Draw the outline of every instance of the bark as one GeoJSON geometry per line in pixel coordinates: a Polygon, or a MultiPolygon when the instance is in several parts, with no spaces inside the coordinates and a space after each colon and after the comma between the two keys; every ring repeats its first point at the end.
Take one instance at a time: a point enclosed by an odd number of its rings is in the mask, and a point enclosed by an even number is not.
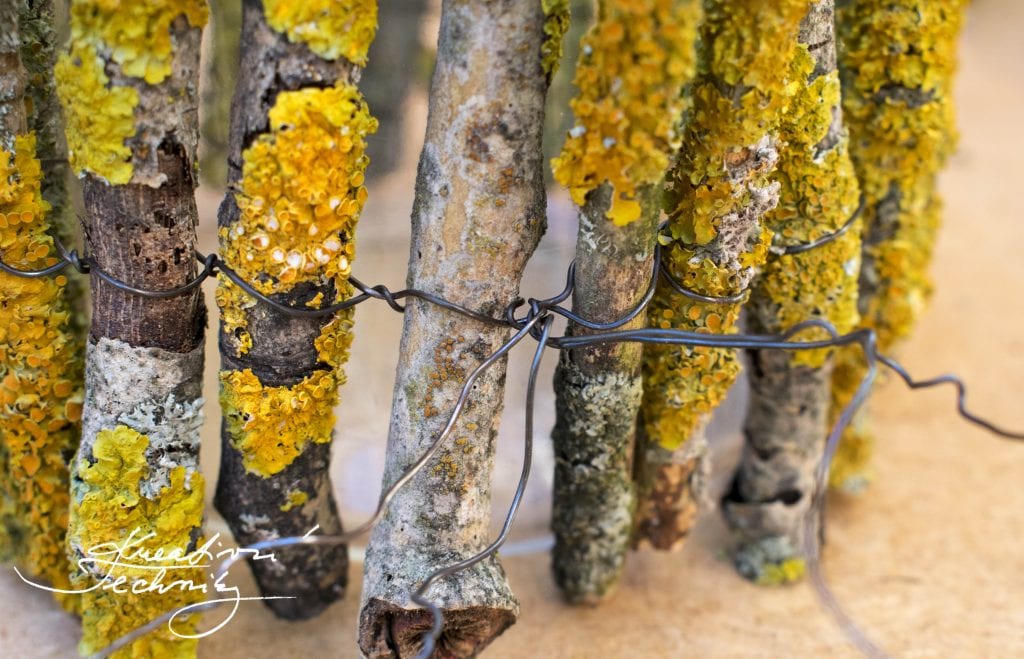
{"type": "MultiPolygon", "coordinates": [[[[65,112],[73,168],[83,180],[86,245],[98,269],[136,288],[165,291],[194,279],[197,212],[194,200],[199,43],[207,12],[201,3],[187,3],[175,10],[137,6],[128,11],[109,10],[86,0],[76,0],[72,6],[72,40],[57,66],[58,89],[65,112]],[[107,142],[109,124],[125,135],[107,142]],[[141,36],[135,28],[139,23],[147,27],[141,36]],[[142,48],[125,49],[127,41],[142,48]]],[[[205,310],[199,290],[164,300],[141,298],[118,289],[92,274],[92,319],[87,355],[82,441],[73,463],[68,552],[76,563],[103,542],[121,542],[133,532],[154,533],[142,546],[149,550],[191,552],[201,535],[203,482],[198,465],[205,310]]],[[[95,589],[83,595],[83,652],[93,652],[173,606],[196,601],[196,594],[122,594],[95,589]]],[[[195,652],[195,640],[182,640],[163,628],[136,641],[118,655],[145,654],[167,647],[186,655],[195,652]]],[[[107,574],[137,580],[140,571],[94,565],[76,571],[73,580],[79,588],[90,588],[107,574]]],[[[203,580],[203,574],[175,571],[175,578],[203,580]]]]}
{"type": "MultiPolygon", "coordinates": [[[[804,47],[796,63],[808,75],[781,124],[782,154],[779,168],[782,185],[779,205],[766,220],[775,235],[773,253],[754,286],[747,318],[751,332],[777,334],[806,319],[819,318],[830,322],[843,334],[856,325],[856,268],[859,252],[859,227],[813,250],[792,254],[782,253],[786,245],[799,245],[841,228],[856,209],[858,192],[842,123],[835,49],[833,0],[824,0],[813,5],[801,25],[798,42],[804,47]]],[[[723,511],[740,544],[735,556],[740,571],[752,580],[770,583],[793,580],[803,573],[804,519],[813,500],[816,469],[824,448],[830,402],[831,354],[821,351],[797,354],[771,351],[751,352],[751,403],[745,425],[746,446],[730,492],[723,499],[723,511]]]]}
{"type": "MultiPolygon", "coordinates": [[[[698,58],[698,74],[691,88],[694,107],[684,127],[682,150],[667,180],[670,242],[664,253],[666,266],[675,279],[694,293],[711,297],[735,296],[745,290],[766,258],[768,233],[763,230],[763,216],[777,204],[778,184],[770,180],[778,159],[776,130],[790,93],[785,73],[793,60],[799,23],[809,3],[804,0],[775,3],[706,1],[698,58]]],[[[644,396],[635,471],[639,494],[634,545],[662,549],[679,549],[690,530],[704,496],[707,453],[703,433],[713,410],[723,399],[740,369],[734,352],[728,350],[651,345],[644,350],[644,396]]],[[[696,302],[677,293],[663,280],[648,312],[650,326],[713,333],[732,331],[742,302],[696,302]]]]}
{"type": "MultiPolygon", "coordinates": [[[[580,230],[577,242],[574,310],[586,319],[607,322],[621,318],[639,303],[650,284],[655,240],[662,203],[658,185],[678,144],[673,137],[684,107],[683,88],[694,73],[696,32],[700,17],[699,2],[651,2],[636,4],[604,2],[599,5],[598,22],[583,41],[583,53],[575,77],[581,93],[572,103],[577,123],[569,133],[562,155],[554,161],[554,176],[569,188],[578,203],[587,188],[604,180],[601,186],[586,193],[580,212],[580,230]],[[621,164],[621,174],[606,166],[609,161],[621,164]],[[618,27],[622,38],[608,38],[618,27]]],[[[556,580],[569,601],[595,604],[612,590],[622,570],[631,530],[634,501],[631,466],[636,419],[642,393],[640,344],[603,345],[563,353],[555,378],[557,418],[553,436],[556,458],[553,524],[556,540],[553,563],[556,580]]],[[[625,328],[645,327],[646,316],[642,313],[625,328]]],[[[589,330],[570,322],[569,333],[584,334],[589,330]]]]}
{"type": "MultiPolygon", "coordinates": [[[[408,284],[498,318],[517,295],[522,270],[545,228],[545,201],[542,183],[541,136],[546,79],[540,62],[544,18],[540,3],[504,1],[487,3],[447,0],[443,3],[437,64],[432,85],[426,135],[420,161],[412,219],[413,236],[408,284]]],[[[431,614],[410,602],[410,594],[435,570],[470,557],[486,547],[494,450],[502,404],[506,366],[502,359],[477,381],[451,441],[439,456],[397,493],[372,535],[366,558],[358,643],[367,657],[410,657],[432,624],[431,614]]],[[[509,329],[487,325],[418,301],[410,301],[405,314],[383,485],[391,484],[431,444],[447,420],[467,373],[509,339],[509,329]]],[[[444,628],[435,656],[462,657],[475,655],[516,620],[519,608],[496,557],[436,583],[426,594],[444,612],[444,628]]]]}
{"type": "MultiPolygon", "coordinates": [[[[555,375],[556,424],[551,436],[556,451],[552,522],[556,540],[552,558],[555,578],[565,597],[571,602],[597,603],[611,592],[621,573],[630,536],[635,495],[630,473],[637,414],[642,392],[640,369],[642,348],[638,343],[620,343],[563,352],[555,375]]],[[[649,285],[659,208],[658,198],[648,189],[641,219],[624,227],[613,226],[604,215],[610,205],[610,190],[607,185],[590,195],[580,214],[580,235],[577,241],[574,312],[597,323],[617,320],[637,305],[649,285]]],[[[621,329],[644,327],[646,316],[642,313],[621,329]]],[[[569,333],[576,335],[588,333],[586,329],[571,323],[569,333]]]]}
{"type": "MultiPolygon", "coordinates": [[[[64,551],[69,499],[67,461],[78,441],[82,391],[82,346],[75,332],[76,319],[71,307],[67,275],[31,280],[0,273],[0,352],[4,355],[0,373],[0,556],[15,560],[23,571],[58,588],[68,589],[70,569],[64,551]]],[[[56,261],[52,238],[60,225],[60,202],[67,199],[63,176],[67,169],[48,161],[56,155],[54,131],[61,130],[60,117],[54,105],[52,74],[54,45],[52,7],[47,3],[21,3],[0,10],[0,57],[4,62],[0,85],[0,187],[0,245],[4,245],[0,259],[18,269],[39,269],[56,261]]],[[[79,603],[73,598],[57,597],[72,612],[79,603]]]]}
{"type": "MultiPolygon", "coordinates": [[[[937,176],[956,144],[952,97],[957,41],[967,4],[966,0],[949,0],[945,2],[857,0],[837,3],[839,62],[842,84],[844,118],[850,130],[850,151],[865,200],[863,258],[859,281],[861,326],[876,330],[879,350],[886,353],[908,337],[932,290],[928,272],[940,218],[941,200],[937,192],[937,176]],[[900,48],[893,48],[893,34],[899,34],[900,48]]],[[[869,460],[874,439],[866,412],[861,412],[844,434],[830,474],[832,484],[851,490],[861,489],[870,478],[869,460]]],[[[832,421],[850,400],[865,372],[861,356],[852,348],[837,352],[833,384],[832,421]]]]}
{"type": "Polygon", "coordinates": [[[424,82],[423,63],[427,56],[418,37],[427,5],[427,0],[393,0],[381,4],[379,18],[380,31],[369,53],[369,61],[362,86],[369,105],[379,120],[379,130],[369,142],[368,154],[373,165],[370,176],[379,178],[393,171],[399,163],[403,152],[404,119],[408,110],[406,100],[411,88],[424,82]]]}
{"type": "MultiPolygon", "coordinates": [[[[221,399],[226,419],[222,425],[222,458],[215,502],[241,546],[273,538],[305,535],[318,526],[320,534],[336,534],[343,531],[328,472],[333,423],[331,411],[337,401],[351,329],[351,312],[316,318],[294,318],[255,301],[222,277],[217,293],[220,307],[221,399]],[[290,407],[283,417],[259,405],[260,398],[282,397],[293,404],[308,393],[312,382],[320,382],[314,409],[290,407]],[[289,427],[277,434],[273,446],[254,447],[263,427],[277,425],[289,427]],[[337,337],[340,352],[320,349],[319,341],[337,337]],[[239,378],[249,375],[256,394],[247,393],[239,378]]],[[[327,197],[335,200],[329,211],[351,202],[361,207],[360,186],[336,181],[334,172],[351,165],[351,174],[362,176],[362,134],[355,125],[330,123],[330,140],[358,139],[345,154],[325,152],[301,111],[289,105],[293,99],[307,99],[309,116],[324,117],[322,107],[337,89],[354,91],[360,68],[342,57],[326,58],[316,53],[310,45],[270,26],[261,0],[246,0],[243,5],[239,76],[231,110],[228,179],[230,189],[219,211],[221,250],[227,264],[279,302],[300,307],[334,303],[350,294],[347,265],[334,275],[319,262],[287,283],[285,272],[248,264],[254,237],[262,234],[268,251],[293,252],[302,259],[312,259],[305,237],[319,231],[324,240],[334,240],[351,259],[356,208],[342,229],[304,217],[290,225],[283,210],[278,221],[272,208],[318,208],[317,219],[326,216],[327,197]],[[274,150],[290,134],[308,138],[290,154],[274,150]],[[259,172],[272,170],[283,173],[269,183],[259,172]],[[281,111],[280,125],[270,125],[269,112],[281,111]],[[307,182],[314,193],[296,189],[298,182],[307,182]]],[[[348,566],[347,547],[339,546],[286,548],[276,552],[276,561],[250,561],[262,595],[291,598],[263,601],[276,615],[290,620],[313,617],[346,592],[348,566]]]]}

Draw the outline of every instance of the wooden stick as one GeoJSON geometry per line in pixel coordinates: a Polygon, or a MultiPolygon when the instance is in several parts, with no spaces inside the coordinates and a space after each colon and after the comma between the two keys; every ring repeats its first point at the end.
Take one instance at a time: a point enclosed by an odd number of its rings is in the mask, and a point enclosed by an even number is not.
{"type": "MultiPolygon", "coordinates": [[[[231,186],[218,215],[221,253],[225,263],[263,293],[284,304],[304,308],[327,306],[351,296],[348,280],[354,255],[354,229],[364,202],[365,137],[377,127],[355,85],[376,27],[376,5],[372,0],[348,6],[318,3],[304,4],[249,0],[243,6],[240,74],[232,106],[228,179],[231,186]]],[[[353,310],[326,317],[294,318],[253,299],[221,274],[217,295],[220,311],[222,458],[215,503],[240,544],[309,533],[336,534],[342,529],[328,472],[336,403],[352,338],[353,310]]],[[[326,547],[299,547],[276,551],[276,561],[250,561],[262,595],[288,597],[264,602],[277,615],[291,620],[312,617],[345,593],[348,563],[345,545],[326,547]]]]}
{"type": "MultiPolygon", "coordinates": [[[[162,291],[183,285],[196,275],[195,257],[197,212],[194,199],[197,134],[197,97],[200,34],[207,17],[206,3],[192,0],[174,5],[137,3],[117,8],[91,0],[74,0],[71,9],[71,42],[55,71],[64,112],[72,168],[83,180],[87,245],[98,269],[134,287],[162,291]]],[[[201,542],[203,482],[198,465],[205,310],[199,290],[168,299],[148,299],[123,291],[92,275],[93,313],[87,355],[82,441],[73,464],[68,555],[80,566],[72,581],[80,588],[95,587],[100,580],[124,577],[131,583],[151,577],[144,553],[190,552],[201,542]],[[134,568],[87,561],[105,542],[120,545],[133,539],[134,568]]],[[[203,598],[197,591],[123,593],[97,588],[83,595],[83,653],[93,652],[170,608],[203,598]]],[[[190,655],[197,641],[183,639],[162,628],[134,642],[128,652],[143,655],[169,650],[190,655]]],[[[200,569],[174,569],[174,578],[202,583],[206,574],[200,569]]],[[[175,626],[180,634],[194,628],[195,616],[175,626]]]]}
{"type": "MultiPolygon", "coordinates": [[[[662,206],[658,185],[678,144],[676,132],[684,104],[682,89],[695,70],[695,39],[702,9],[698,1],[653,0],[642,3],[624,3],[608,0],[599,4],[599,20],[584,39],[575,83],[581,94],[572,102],[577,124],[570,131],[561,156],[553,162],[556,179],[570,189],[579,207],[580,227],[576,250],[574,312],[589,320],[608,323],[625,315],[639,303],[650,284],[656,235],[662,206]]],[[[642,393],[640,344],[622,343],[563,352],[555,375],[556,423],[552,436],[556,455],[552,525],[555,535],[553,567],[556,580],[568,601],[594,604],[607,596],[617,583],[629,544],[635,498],[631,472],[636,419],[642,393]]],[[[645,327],[645,312],[619,329],[645,327]]],[[[570,334],[589,333],[584,327],[570,322],[570,334]]]]}
{"type": "MultiPolygon", "coordinates": [[[[957,144],[951,90],[956,66],[956,46],[967,0],[900,0],[896,2],[858,0],[839,4],[837,16],[844,116],[850,132],[850,151],[865,199],[863,243],[859,306],[863,325],[877,331],[879,349],[884,353],[908,337],[932,290],[928,270],[940,220],[941,202],[937,192],[937,176],[957,144]]],[[[861,489],[870,478],[869,462],[873,440],[866,414],[859,414],[844,436],[832,467],[831,483],[849,490],[861,489]]],[[[852,396],[865,371],[858,350],[838,350],[833,381],[833,421],[852,396]]]]}
{"type": "MultiPolygon", "coordinates": [[[[699,49],[697,78],[691,88],[693,108],[684,129],[683,144],[673,172],[667,177],[670,242],[665,251],[665,262],[671,274],[683,286],[702,296],[727,297],[743,293],[765,259],[770,235],[763,227],[763,218],[777,203],[778,184],[770,180],[778,159],[776,128],[787,99],[787,69],[793,57],[799,23],[809,4],[808,0],[788,0],[774,3],[707,1],[699,49]]],[[[648,346],[644,353],[644,394],[636,466],[639,494],[635,545],[667,550],[680,548],[694,521],[704,495],[707,449],[703,433],[711,413],[724,398],[740,367],[734,350],[648,346]]],[[[683,297],[662,280],[647,317],[651,326],[714,333],[733,331],[742,301],[706,302],[683,297]]]]}
{"type": "MultiPolygon", "coordinates": [[[[539,2],[477,2],[443,1],[437,60],[431,91],[426,137],[420,160],[413,213],[408,284],[494,317],[502,317],[508,304],[516,298],[522,271],[545,228],[545,200],[542,182],[541,137],[546,80],[541,58],[545,16],[539,2]]],[[[502,406],[506,365],[502,358],[478,380],[450,441],[436,459],[399,491],[372,534],[366,557],[359,639],[360,650],[368,657],[410,657],[432,625],[431,614],[410,602],[410,595],[433,571],[477,554],[487,543],[494,447],[502,406]]],[[[509,338],[509,329],[485,324],[419,301],[410,301],[405,313],[384,476],[385,487],[396,480],[434,440],[446,422],[467,374],[509,338]]],[[[492,557],[431,587],[425,596],[439,605],[445,617],[437,657],[473,656],[515,621],[519,608],[497,559],[492,557]]]]}
{"type": "MultiPolygon", "coordinates": [[[[781,185],[779,205],[765,219],[774,234],[773,251],[753,287],[747,315],[748,327],[752,332],[778,334],[813,317],[831,322],[840,333],[850,332],[859,320],[856,307],[860,233],[859,222],[838,239],[813,249],[792,254],[778,253],[787,246],[806,244],[841,229],[857,209],[859,192],[843,128],[836,60],[833,0],[822,0],[813,5],[801,24],[795,69],[806,77],[781,122],[779,177],[781,185]]],[[[751,401],[745,427],[746,446],[731,489],[723,500],[723,511],[740,544],[734,556],[739,571],[749,579],[768,584],[784,583],[801,577],[805,569],[801,555],[806,515],[815,487],[815,471],[824,449],[830,401],[831,351],[788,353],[777,351],[751,351],[751,401]]],[[[800,339],[826,338],[822,331],[808,331],[800,339]]]]}

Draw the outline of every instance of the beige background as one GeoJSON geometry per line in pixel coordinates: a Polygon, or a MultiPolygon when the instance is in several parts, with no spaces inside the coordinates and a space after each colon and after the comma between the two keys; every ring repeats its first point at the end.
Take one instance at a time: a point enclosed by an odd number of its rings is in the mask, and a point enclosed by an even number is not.
{"type": "MultiPolygon", "coordinates": [[[[1024,446],[992,438],[955,416],[951,389],[912,394],[891,380],[876,395],[875,418],[880,437],[876,483],[861,497],[832,497],[824,566],[835,592],[853,617],[892,655],[911,657],[1024,657],[1024,553],[1019,545],[1024,524],[1024,446]]],[[[1024,133],[1020,128],[1024,102],[1024,3],[1008,0],[977,0],[972,7],[963,43],[958,95],[962,143],[942,182],[947,205],[935,266],[937,293],[914,338],[900,353],[904,363],[919,377],[955,371],[969,382],[971,408],[992,419],[1024,429],[1020,392],[1024,389],[1024,260],[1020,256],[1024,238],[1024,133]]],[[[523,610],[520,621],[491,647],[489,657],[855,656],[807,585],[765,591],[736,578],[722,551],[729,539],[717,514],[709,510],[681,554],[633,554],[616,597],[598,609],[574,609],[561,604],[550,578],[547,555],[535,549],[547,533],[551,460],[548,434],[554,416],[549,384],[554,354],[548,354],[538,409],[538,454],[525,509],[503,560],[523,610]]],[[[363,305],[358,311],[354,352],[340,410],[333,473],[349,526],[369,515],[377,496],[401,318],[381,305],[363,305]]],[[[352,569],[353,592],[313,622],[279,622],[258,603],[244,605],[233,622],[200,645],[200,657],[353,656],[360,565],[352,569]]],[[[364,281],[402,287],[407,253],[407,226],[415,164],[422,139],[423,97],[410,100],[411,120],[404,150],[406,166],[394,176],[373,182],[360,229],[356,272],[364,281]]],[[[76,622],[53,605],[45,593],[23,586],[7,568],[0,570],[0,657],[57,657],[73,655],[77,636],[76,622]]],[[[564,195],[554,194],[550,201],[551,227],[532,264],[523,289],[527,295],[546,296],[559,289],[572,249],[576,223],[564,195]]],[[[514,357],[509,379],[508,412],[501,435],[495,510],[508,504],[519,468],[526,347],[514,357]]],[[[720,488],[735,462],[744,391],[739,386],[716,421],[716,482],[720,488]]],[[[217,460],[216,348],[211,331],[204,466],[212,482],[217,460]]],[[[205,249],[212,247],[218,192],[200,190],[205,249]]],[[[230,579],[250,595],[255,592],[247,571],[239,566],[230,579]]],[[[211,505],[207,530],[227,532],[211,505]]]]}

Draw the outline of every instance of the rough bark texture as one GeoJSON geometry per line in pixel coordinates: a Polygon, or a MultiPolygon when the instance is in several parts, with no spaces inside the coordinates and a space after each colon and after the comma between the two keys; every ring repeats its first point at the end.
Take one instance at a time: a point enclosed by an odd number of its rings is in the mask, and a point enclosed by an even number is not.
{"type": "MultiPolygon", "coordinates": [[[[630,473],[637,414],[642,396],[640,343],[620,343],[563,352],[555,376],[556,424],[552,434],[555,450],[555,469],[552,522],[556,542],[552,556],[555,578],[567,600],[594,604],[611,592],[621,572],[629,542],[635,496],[630,473]]],[[[577,242],[573,311],[591,321],[607,322],[619,319],[638,304],[649,283],[661,200],[649,189],[645,191],[641,220],[619,228],[605,218],[609,205],[610,188],[604,186],[590,195],[580,214],[580,232],[577,242]]],[[[646,318],[643,313],[620,329],[644,327],[646,318]]],[[[569,333],[576,335],[587,333],[586,329],[571,323],[569,333]]]]}
{"type": "Polygon", "coordinates": [[[0,147],[9,153],[14,151],[15,137],[25,131],[27,125],[26,110],[24,101],[27,73],[22,65],[20,53],[21,45],[19,34],[19,20],[16,2],[7,2],[0,9],[0,61],[2,65],[0,69],[0,147]]]}
{"type": "MultiPolygon", "coordinates": [[[[810,4],[805,0],[771,3],[706,1],[698,58],[698,74],[690,90],[694,106],[684,124],[683,146],[667,178],[670,243],[664,252],[666,266],[675,279],[691,291],[709,297],[736,296],[747,288],[767,255],[769,233],[763,230],[763,217],[777,204],[779,184],[770,180],[778,160],[777,127],[790,93],[786,74],[793,60],[799,23],[810,4]]],[[[698,512],[703,495],[707,455],[703,432],[713,410],[724,398],[740,368],[733,350],[651,345],[644,350],[644,397],[635,471],[639,490],[635,545],[664,549],[680,548],[698,512]]],[[[648,312],[650,326],[711,333],[729,332],[736,324],[742,302],[699,302],[677,293],[663,280],[648,312]]]]}
{"type": "MultiPolygon", "coordinates": [[[[69,302],[69,283],[66,275],[32,280],[0,273],[0,445],[0,560],[13,559],[26,574],[59,588],[68,589],[70,568],[64,550],[69,500],[67,462],[78,441],[82,390],[82,348],[69,302]]],[[[18,269],[39,269],[55,262],[52,237],[59,222],[59,208],[53,205],[66,198],[62,166],[47,167],[46,159],[56,155],[54,130],[60,131],[60,117],[53,103],[52,67],[53,63],[52,10],[48,3],[19,3],[0,10],[0,170],[0,260],[18,269]]],[[[77,599],[57,595],[68,610],[77,609],[77,599]]]]}
{"type": "MultiPolygon", "coordinates": [[[[445,0],[424,147],[420,160],[412,220],[409,284],[497,318],[517,295],[521,272],[545,228],[545,201],[542,183],[541,140],[545,83],[541,62],[543,12],[540,3],[509,0],[486,3],[445,0]]],[[[366,557],[359,639],[360,650],[368,657],[411,657],[431,625],[431,615],[410,602],[410,595],[433,571],[474,555],[487,545],[491,476],[506,370],[503,359],[478,380],[452,436],[436,458],[398,493],[372,534],[366,557]]],[[[467,374],[506,340],[510,330],[486,325],[414,300],[405,313],[383,486],[393,483],[433,441],[445,423],[467,374]]],[[[490,558],[463,572],[435,583],[425,595],[445,612],[444,630],[435,656],[472,657],[515,621],[519,610],[497,558],[490,558]]]]}
{"type": "MultiPolygon", "coordinates": [[[[775,236],[773,253],[753,288],[747,321],[751,331],[777,334],[806,319],[817,318],[831,322],[841,334],[856,325],[856,268],[859,258],[859,225],[838,239],[809,251],[795,254],[780,253],[785,245],[805,243],[842,227],[856,208],[858,190],[843,130],[836,63],[833,1],[814,3],[801,25],[799,41],[804,47],[795,64],[807,77],[781,124],[780,137],[784,141],[779,169],[782,186],[779,205],[766,219],[775,236]]],[[[804,518],[813,498],[816,467],[824,448],[830,402],[831,354],[821,351],[798,354],[764,351],[751,353],[751,405],[745,425],[746,447],[732,487],[723,502],[724,512],[740,543],[736,556],[737,565],[746,577],[769,584],[793,580],[801,575],[804,518]]]]}
{"type": "MultiPolygon", "coordinates": [[[[848,0],[836,4],[844,118],[850,130],[850,151],[865,199],[863,257],[859,280],[861,325],[876,330],[880,351],[887,352],[908,337],[932,290],[928,271],[943,205],[936,189],[937,176],[957,143],[951,90],[956,66],[956,48],[967,0],[848,0]]],[[[831,470],[831,483],[849,490],[859,490],[870,479],[869,460],[873,438],[866,413],[860,413],[845,433],[831,470]]],[[[833,419],[852,397],[866,370],[857,348],[838,350],[833,381],[833,419]]]]}
{"type": "Polygon", "coordinates": [[[378,178],[391,172],[398,164],[403,152],[404,117],[407,111],[406,98],[414,84],[423,82],[425,65],[427,55],[418,38],[427,4],[427,0],[389,0],[381,3],[379,17],[380,31],[369,52],[369,61],[362,86],[368,103],[380,122],[379,130],[369,141],[368,152],[373,166],[370,171],[371,177],[378,178]]]}
{"type": "MultiPolygon", "coordinates": [[[[197,212],[194,199],[199,45],[207,10],[202,3],[186,3],[175,9],[135,6],[129,14],[99,6],[89,0],[76,0],[72,6],[72,40],[56,68],[60,95],[68,121],[68,143],[77,145],[71,163],[83,179],[86,242],[97,268],[139,289],[164,290],[180,287],[194,277],[197,212]],[[128,128],[123,144],[94,129],[119,112],[122,128],[128,128]],[[139,65],[140,52],[161,70],[139,65]],[[109,94],[121,94],[128,107],[111,102],[109,94]],[[142,46],[138,50],[118,48],[128,42],[142,46]],[[169,50],[161,55],[157,44],[170,42],[169,50]]],[[[201,535],[203,482],[198,466],[205,308],[199,290],[165,300],[146,299],[119,290],[92,274],[93,308],[86,372],[88,394],[83,411],[83,438],[72,469],[72,503],[68,541],[70,557],[75,561],[102,543],[122,541],[132,533],[154,532],[143,546],[149,550],[190,552],[201,535]]],[[[95,590],[83,595],[83,652],[94,652],[172,606],[196,600],[198,594],[124,594],[95,590]]],[[[194,654],[196,640],[183,640],[163,628],[138,640],[115,656],[144,655],[162,650],[194,654]]],[[[76,586],[87,589],[106,573],[134,580],[143,574],[132,568],[94,568],[75,574],[76,586]]],[[[175,573],[176,577],[202,580],[202,574],[175,573]]]]}
{"type": "MultiPolygon", "coordinates": [[[[319,525],[319,534],[336,534],[342,531],[329,474],[331,426],[315,431],[301,426],[297,432],[315,435],[273,473],[246,466],[240,444],[247,439],[244,431],[234,431],[227,421],[222,425],[222,456],[215,503],[240,544],[245,545],[272,538],[304,535],[319,525]]],[[[327,60],[313,53],[305,43],[294,43],[268,25],[261,0],[245,0],[243,7],[239,76],[231,109],[228,180],[236,191],[244,188],[245,151],[259,139],[268,139],[272,128],[268,115],[283,94],[356,83],[361,69],[344,59],[327,60]]],[[[226,322],[234,302],[225,303],[221,295],[234,287],[222,278],[217,297],[223,312],[220,332],[222,395],[238,390],[224,377],[245,372],[252,373],[263,391],[277,387],[282,391],[300,387],[307,379],[332,370],[322,359],[315,342],[336,318],[294,318],[252,300],[236,289],[245,302],[234,312],[244,314],[243,330],[226,322]],[[252,344],[243,348],[241,336],[252,344]]],[[[348,562],[346,545],[283,549],[275,552],[277,561],[250,561],[263,596],[286,596],[291,598],[264,601],[277,616],[290,619],[311,618],[344,594],[347,583],[348,562]]],[[[300,306],[308,304],[319,294],[326,304],[347,293],[331,277],[316,281],[301,282],[287,290],[267,289],[279,303],[300,306]]],[[[220,209],[221,244],[227,263],[238,270],[246,265],[232,259],[228,238],[235,230],[248,241],[256,231],[245,223],[236,192],[228,192],[220,209]]],[[[332,380],[323,395],[336,402],[338,381],[332,380]]],[[[302,174],[327,177],[325,160],[320,168],[302,174]]],[[[258,426],[272,423],[255,412],[251,423],[258,426]]],[[[283,193],[280,198],[302,204],[306,199],[289,200],[283,193]]],[[[260,274],[261,279],[273,281],[269,274],[260,274]]],[[[292,237],[281,235],[281,245],[292,237]]],[[[234,412],[225,404],[226,417],[234,412]]],[[[347,243],[351,236],[337,238],[347,243]]]]}
{"type": "MultiPolygon", "coordinates": [[[[695,43],[702,10],[699,2],[668,0],[626,3],[610,1],[598,4],[598,21],[583,40],[575,80],[580,95],[572,102],[577,124],[569,131],[562,154],[552,162],[556,180],[568,186],[575,202],[581,206],[573,308],[585,318],[606,322],[619,319],[636,306],[649,287],[656,234],[662,207],[660,183],[678,146],[678,126],[686,102],[683,90],[695,71],[695,43]]],[[[556,541],[553,557],[556,580],[569,601],[596,603],[611,591],[621,571],[631,531],[634,500],[630,463],[641,393],[641,344],[606,344],[563,354],[555,379],[557,417],[554,435],[556,463],[553,523],[556,541]]],[[[643,312],[623,328],[645,327],[647,317],[643,312]]],[[[570,323],[570,333],[587,333],[582,327],[570,323]]]]}

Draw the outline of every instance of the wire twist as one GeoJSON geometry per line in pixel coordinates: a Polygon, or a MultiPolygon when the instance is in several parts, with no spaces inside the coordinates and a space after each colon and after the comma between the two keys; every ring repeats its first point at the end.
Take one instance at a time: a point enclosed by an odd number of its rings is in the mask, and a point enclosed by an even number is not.
{"type": "MultiPolygon", "coordinates": [[[[797,351],[860,345],[869,369],[829,434],[816,471],[812,503],[803,519],[805,530],[803,551],[812,583],[821,601],[851,643],[868,657],[884,657],[884,651],[848,616],[832,592],[821,569],[818,527],[824,509],[829,469],[843,433],[870,392],[880,364],[896,373],[911,390],[950,384],[957,390],[957,412],[966,420],[1004,439],[1024,440],[1024,433],[1007,430],[967,410],[965,385],[958,377],[948,374],[917,381],[897,361],[878,352],[875,331],[864,328],[841,334],[828,322],[818,319],[807,320],[778,335],[738,334],[701,334],[682,330],[650,328],[626,330],[617,329],[642,314],[652,300],[660,277],[676,292],[690,298],[713,303],[732,303],[742,301],[747,291],[724,297],[701,296],[680,284],[663,265],[660,245],[655,247],[651,279],[637,306],[615,321],[603,323],[588,320],[561,306],[575,289],[575,261],[569,266],[564,290],[549,298],[514,299],[506,308],[501,319],[445,300],[427,291],[410,288],[392,292],[386,285],[368,286],[353,276],[348,280],[359,293],[338,303],[315,309],[286,305],[258,292],[214,254],[195,256],[203,268],[193,279],[176,288],[157,291],[141,290],[102,271],[91,256],[81,256],[54,240],[60,259],[56,264],[40,270],[20,270],[0,260],[0,271],[20,277],[35,278],[55,275],[70,266],[80,273],[90,273],[113,287],[138,296],[161,299],[183,295],[196,289],[204,280],[220,272],[254,298],[289,316],[310,317],[329,316],[372,299],[383,301],[400,314],[406,309],[398,300],[415,298],[490,325],[505,325],[516,332],[468,375],[444,428],[419,458],[382,492],[375,511],[365,522],[343,534],[294,536],[258,542],[240,549],[220,564],[214,575],[215,583],[221,580],[235,563],[263,551],[298,546],[331,546],[347,543],[370,530],[383,515],[394,495],[422,470],[449,437],[460,416],[476,380],[529,335],[537,342],[527,381],[524,432],[524,461],[519,481],[499,536],[477,554],[432,572],[410,595],[410,600],[433,614],[432,628],[424,637],[419,659],[430,657],[443,630],[443,612],[425,596],[432,584],[493,556],[507,539],[522,501],[532,462],[534,404],[538,372],[545,349],[570,350],[607,343],[628,342],[754,350],[771,349],[797,351]],[[556,314],[597,333],[575,336],[552,336],[551,329],[556,314]],[[813,327],[827,332],[827,339],[795,340],[797,336],[813,327]],[[525,314],[515,315],[525,305],[525,314]]],[[[107,656],[180,616],[211,610],[233,600],[211,600],[167,612],[124,635],[91,656],[96,659],[107,656]]],[[[842,228],[814,242],[785,247],[786,253],[799,253],[833,241],[851,228],[863,208],[863,198],[856,211],[842,228]]]]}

